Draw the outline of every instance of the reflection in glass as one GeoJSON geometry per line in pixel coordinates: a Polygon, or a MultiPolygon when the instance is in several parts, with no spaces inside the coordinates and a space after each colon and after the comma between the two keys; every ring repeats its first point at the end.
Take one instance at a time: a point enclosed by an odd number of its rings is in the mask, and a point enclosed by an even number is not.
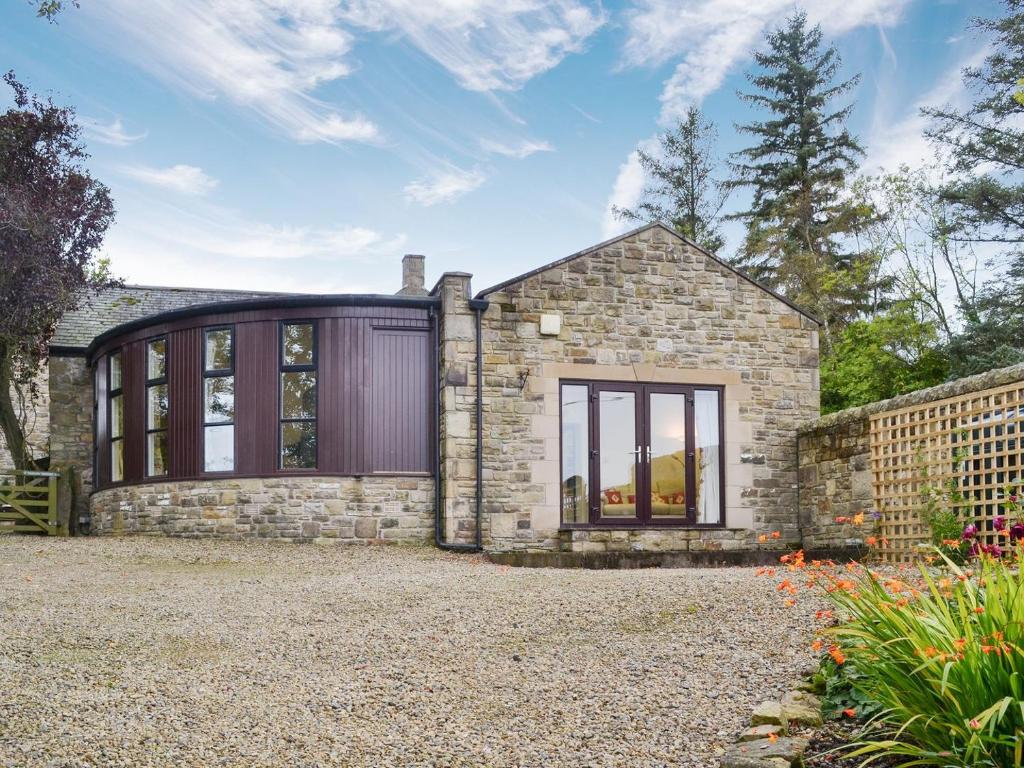
{"type": "Polygon", "coordinates": [[[166,338],[161,338],[150,341],[147,346],[147,380],[160,379],[166,375],[166,338]]]}
{"type": "Polygon", "coordinates": [[[281,418],[286,419],[311,419],[316,417],[316,374],[312,370],[303,372],[282,372],[281,418]]]}
{"type": "Polygon", "coordinates": [[[214,426],[206,426],[204,432],[204,471],[211,472],[230,471],[234,469],[234,424],[214,426]]]}
{"type": "Polygon", "coordinates": [[[283,365],[288,366],[313,365],[313,355],[314,337],[313,324],[284,324],[282,337],[283,347],[283,365]]]}
{"type": "Polygon", "coordinates": [[[651,443],[650,447],[651,515],[661,517],[686,517],[686,397],[680,393],[662,393],[654,392],[649,397],[651,443]]]}
{"type": "Polygon", "coordinates": [[[168,403],[168,384],[160,384],[147,387],[147,430],[153,430],[166,429],[167,425],[168,403]]]}
{"type": "Polygon", "coordinates": [[[637,498],[636,475],[638,455],[636,449],[636,402],[634,392],[600,391],[599,396],[599,430],[600,480],[601,484],[600,501],[601,517],[637,517],[637,498]]]}
{"type": "Polygon", "coordinates": [[[698,523],[716,524],[720,522],[721,504],[721,494],[720,481],[721,476],[720,457],[719,410],[719,392],[714,390],[695,390],[694,419],[696,451],[695,465],[697,498],[696,502],[698,523]]]}
{"type": "Polygon", "coordinates": [[[281,462],[283,468],[314,468],[316,464],[316,422],[308,421],[306,422],[282,422],[281,427],[281,462]]]}
{"type": "Polygon", "coordinates": [[[205,333],[205,368],[206,372],[215,371],[227,371],[232,370],[232,331],[228,328],[208,330],[205,333]]]}
{"type": "Polygon", "coordinates": [[[204,422],[209,423],[215,423],[234,422],[234,376],[222,376],[220,377],[209,377],[204,380],[204,422]]]}
{"type": "Polygon", "coordinates": [[[111,416],[111,439],[117,439],[123,437],[123,395],[116,395],[111,398],[111,406],[110,410],[111,416]]]}
{"type": "Polygon", "coordinates": [[[118,439],[111,442],[111,478],[112,482],[118,482],[122,480],[124,476],[123,471],[124,443],[122,439],[118,439]]]}
{"type": "Polygon", "coordinates": [[[121,352],[110,354],[109,362],[110,374],[110,381],[109,388],[111,391],[120,390],[122,386],[121,352]]]}
{"type": "Polygon", "coordinates": [[[586,523],[589,518],[588,496],[590,485],[588,456],[589,452],[588,418],[589,408],[588,387],[584,385],[562,385],[561,391],[562,435],[561,439],[562,451],[561,506],[562,522],[567,523],[586,523]]]}
{"type": "Polygon", "coordinates": [[[153,476],[166,474],[167,470],[167,446],[168,440],[166,431],[148,433],[147,468],[147,475],[153,476]]]}

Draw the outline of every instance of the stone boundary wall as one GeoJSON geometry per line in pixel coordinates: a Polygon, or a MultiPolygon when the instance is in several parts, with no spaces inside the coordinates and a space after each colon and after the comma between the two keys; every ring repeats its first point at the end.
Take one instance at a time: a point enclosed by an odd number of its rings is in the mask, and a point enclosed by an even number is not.
{"type": "Polygon", "coordinates": [[[268,538],[304,541],[359,543],[425,543],[433,541],[434,511],[434,478],[425,476],[367,476],[362,478],[346,477],[291,477],[165,482],[125,486],[98,491],[91,498],[91,532],[98,535],[151,534],[190,538],[216,537],[225,539],[268,538]]]}
{"type": "Polygon", "coordinates": [[[868,517],[875,507],[871,469],[870,418],[876,414],[954,397],[1024,380],[1024,363],[956,380],[889,399],[827,415],[800,428],[798,434],[799,492],[800,519],[805,550],[814,550],[859,547],[872,530],[870,525],[856,526],[836,522],[836,518],[850,517],[862,511],[868,517]]]}
{"type": "MultiPolygon", "coordinates": [[[[48,450],[48,443],[50,436],[50,379],[48,371],[48,365],[44,363],[36,381],[38,389],[38,395],[34,406],[30,406],[31,412],[27,414],[25,421],[26,438],[32,454],[36,458],[46,457],[48,450]]],[[[14,468],[14,464],[2,433],[0,433],[0,470],[9,470],[14,468]]],[[[19,409],[19,404],[12,385],[11,390],[15,408],[19,409]]]]}

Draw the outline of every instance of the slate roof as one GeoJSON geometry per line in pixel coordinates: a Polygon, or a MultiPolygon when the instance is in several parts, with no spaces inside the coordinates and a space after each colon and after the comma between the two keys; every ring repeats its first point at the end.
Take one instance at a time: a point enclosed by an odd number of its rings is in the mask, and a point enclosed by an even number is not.
{"type": "Polygon", "coordinates": [[[230,290],[127,285],[122,287],[99,291],[88,298],[80,308],[63,317],[49,345],[53,348],[84,351],[96,336],[118,325],[151,315],[195,305],[247,299],[289,295],[276,292],[262,292],[230,290]]]}

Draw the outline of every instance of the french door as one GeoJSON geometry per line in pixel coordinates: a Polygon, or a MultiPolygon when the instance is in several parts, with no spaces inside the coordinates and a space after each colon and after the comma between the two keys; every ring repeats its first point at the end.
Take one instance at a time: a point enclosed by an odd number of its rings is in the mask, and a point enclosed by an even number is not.
{"type": "Polygon", "coordinates": [[[563,384],[563,430],[562,505],[564,522],[611,526],[716,525],[722,523],[722,476],[721,423],[722,392],[719,388],[661,384],[605,383],[563,384]],[[585,460],[579,444],[585,418],[589,449],[585,460]],[[571,450],[565,450],[568,435],[573,433],[571,450]],[[584,495],[588,506],[586,517],[581,512],[584,495]],[[585,393],[587,404],[585,410],[579,406],[585,393]],[[566,509],[576,513],[567,520],[566,509]],[[565,405],[566,401],[574,404],[571,412],[565,405]],[[567,498],[567,489],[578,495],[567,498]]]}

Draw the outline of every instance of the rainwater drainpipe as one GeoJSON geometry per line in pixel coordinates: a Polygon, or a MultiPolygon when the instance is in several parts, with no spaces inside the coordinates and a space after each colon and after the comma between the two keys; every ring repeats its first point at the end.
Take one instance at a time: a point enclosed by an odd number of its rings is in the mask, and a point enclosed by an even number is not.
{"type": "Polygon", "coordinates": [[[476,340],[476,447],[475,455],[476,463],[475,471],[476,483],[475,495],[476,515],[476,546],[478,550],[482,550],[482,515],[483,481],[482,477],[483,465],[483,409],[482,405],[483,387],[482,323],[483,312],[489,307],[489,301],[481,299],[471,299],[468,304],[476,313],[476,324],[475,328],[476,340]]]}

